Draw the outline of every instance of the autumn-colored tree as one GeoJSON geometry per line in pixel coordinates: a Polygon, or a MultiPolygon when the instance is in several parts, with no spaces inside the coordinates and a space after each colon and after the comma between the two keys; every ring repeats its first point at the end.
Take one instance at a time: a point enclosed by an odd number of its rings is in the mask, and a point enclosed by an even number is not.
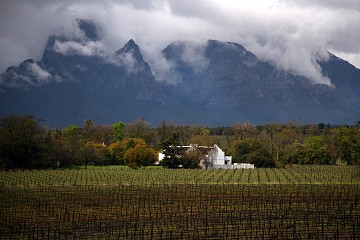
{"type": "Polygon", "coordinates": [[[235,137],[236,140],[242,140],[248,138],[255,138],[256,134],[257,136],[257,131],[254,125],[253,125],[249,123],[236,123],[233,127],[233,133],[235,137]]]}
{"type": "Polygon", "coordinates": [[[133,148],[137,145],[142,145],[147,146],[147,144],[143,139],[139,138],[125,138],[120,142],[116,142],[110,145],[109,148],[110,155],[111,155],[113,159],[116,159],[116,162],[121,165],[125,164],[124,157],[124,155],[128,149],[133,148]]]}
{"type": "Polygon", "coordinates": [[[113,137],[113,131],[114,131],[112,126],[102,125],[95,125],[90,121],[92,120],[86,120],[84,126],[82,133],[83,137],[85,140],[90,141],[96,143],[108,145],[110,144],[113,137]]]}
{"type": "Polygon", "coordinates": [[[92,158],[90,162],[94,164],[95,165],[110,165],[117,164],[116,160],[113,158],[112,157],[110,153],[109,147],[102,143],[103,144],[91,142],[87,142],[87,145],[89,145],[93,151],[91,156],[92,158]]]}
{"type": "Polygon", "coordinates": [[[134,146],[136,147],[132,147],[127,150],[124,155],[124,158],[126,165],[134,169],[140,168],[142,166],[148,166],[152,164],[156,161],[156,155],[154,150],[146,145],[142,145],[139,144],[134,146]]]}
{"type": "Polygon", "coordinates": [[[216,137],[215,136],[203,135],[194,135],[196,136],[192,136],[188,141],[188,144],[195,144],[203,146],[214,146],[218,141],[216,137]]]}

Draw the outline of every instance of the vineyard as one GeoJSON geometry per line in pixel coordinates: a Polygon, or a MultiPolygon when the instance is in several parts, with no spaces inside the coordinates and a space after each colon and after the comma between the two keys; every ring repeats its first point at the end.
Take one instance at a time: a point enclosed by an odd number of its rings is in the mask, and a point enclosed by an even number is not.
{"type": "Polygon", "coordinates": [[[268,169],[206,170],[188,170],[182,169],[172,170],[155,167],[150,167],[137,170],[117,166],[109,167],[92,167],[75,169],[53,170],[0,171],[0,236],[4,239],[360,239],[360,168],[355,166],[330,166],[294,165],[288,168],[268,169]]]}

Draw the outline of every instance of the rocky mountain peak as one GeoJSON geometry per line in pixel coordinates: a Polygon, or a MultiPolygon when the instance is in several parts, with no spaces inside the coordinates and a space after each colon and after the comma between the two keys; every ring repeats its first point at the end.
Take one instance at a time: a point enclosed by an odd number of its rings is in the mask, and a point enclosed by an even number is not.
{"type": "Polygon", "coordinates": [[[133,57],[138,60],[142,60],[143,58],[139,47],[132,38],[124,45],[124,47],[115,52],[116,55],[127,54],[131,53],[133,57]]]}
{"type": "Polygon", "coordinates": [[[155,125],[163,119],[180,123],[214,125],[226,125],[242,121],[247,121],[257,124],[269,122],[282,122],[293,121],[303,123],[325,122],[350,124],[360,119],[360,70],[345,61],[332,55],[326,60],[319,62],[323,74],[336,84],[336,89],[321,85],[313,85],[305,76],[297,76],[275,67],[270,63],[259,59],[239,43],[210,40],[201,43],[178,41],[167,46],[162,52],[171,67],[169,74],[173,74],[177,84],[169,85],[155,80],[150,67],[143,57],[139,47],[132,38],[113,55],[94,55],[78,52],[69,52],[59,46],[83,49],[92,47],[93,41],[99,37],[97,27],[89,21],[77,20],[79,26],[88,39],[70,39],[63,36],[51,36],[48,41],[41,61],[27,60],[17,67],[10,67],[0,77],[0,111],[0,115],[15,113],[19,114],[30,113],[47,120],[50,125],[63,126],[70,123],[82,123],[86,118],[103,123],[112,123],[118,121],[131,121],[142,117],[155,125]]]}
{"type": "Polygon", "coordinates": [[[92,20],[84,19],[77,19],[76,21],[78,25],[79,28],[89,40],[94,41],[100,40],[101,38],[99,26],[96,25],[92,20]]]}

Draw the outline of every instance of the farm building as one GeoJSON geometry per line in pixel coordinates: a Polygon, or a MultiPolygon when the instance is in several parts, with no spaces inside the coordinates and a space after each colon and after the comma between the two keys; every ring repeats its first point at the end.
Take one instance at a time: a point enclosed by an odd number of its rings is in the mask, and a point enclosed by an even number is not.
{"type": "MultiPolygon", "coordinates": [[[[224,151],[216,144],[212,147],[205,146],[201,146],[194,144],[187,146],[178,146],[180,149],[179,153],[183,154],[189,151],[200,151],[203,157],[200,162],[199,166],[204,169],[231,169],[246,168],[250,169],[251,168],[255,168],[254,164],[244,163],[232,163],[232,156],[226,156],[224,151]]],[[[158,158],[159,164],[163,160],[165,156],[163,153],[159,153],[158,158]]]]}

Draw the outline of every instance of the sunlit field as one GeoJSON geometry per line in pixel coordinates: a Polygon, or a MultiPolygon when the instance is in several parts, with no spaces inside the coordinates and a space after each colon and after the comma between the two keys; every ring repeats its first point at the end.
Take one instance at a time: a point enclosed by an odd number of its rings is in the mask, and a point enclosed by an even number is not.
{"type": "Polygon", "coordinates": [[[34,170],[0,171],[0,237],[6,239],[167,239],[291,239],[360,239],[360,168],[355,166],[334,166],[294,165],[286,168],[268,169],[207,170],[171,170],[158,167],[151,167],[135,170],[125,167],[114,166],[56,170],[34,170]]]}

